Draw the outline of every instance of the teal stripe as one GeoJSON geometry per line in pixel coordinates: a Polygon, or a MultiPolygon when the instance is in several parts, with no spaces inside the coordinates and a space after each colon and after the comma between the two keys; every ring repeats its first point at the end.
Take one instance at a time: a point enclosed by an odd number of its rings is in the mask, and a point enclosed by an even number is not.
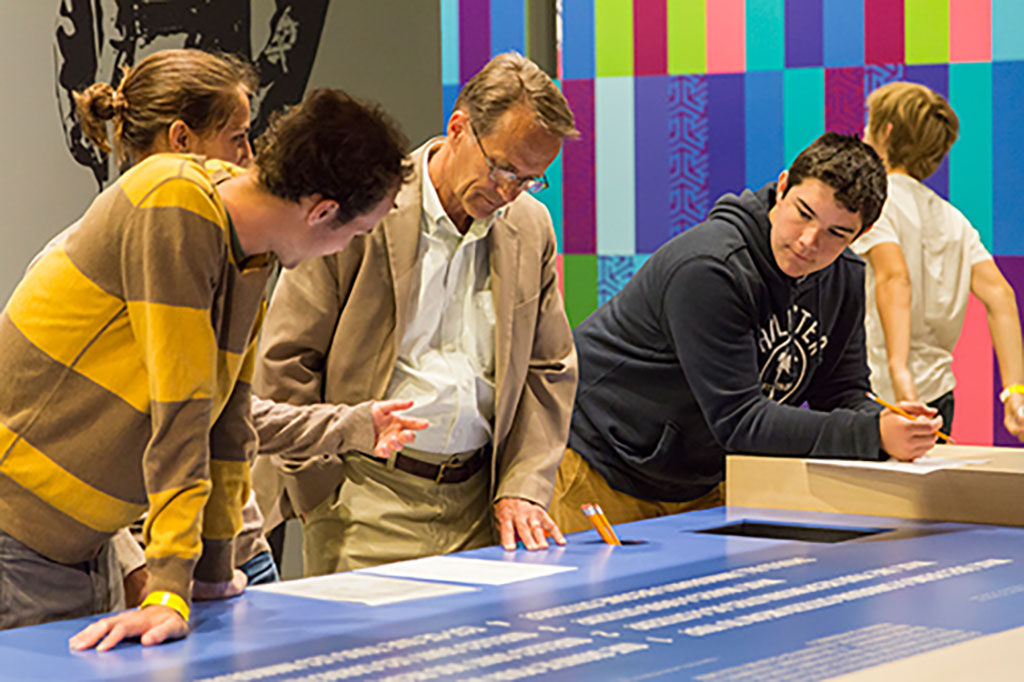
{"type": "Polygon", "coordinates": [[[746,67],[748,71],[763,70],[777,70],[785,68],[785,37],[784,0],[746,0],[746,67]]]}
{"type": "MultiPolygon", "coordinates": [[[[535,195],[549,210],[556,236],[558,253],[563,253],[563,166],[562,162],[563,154],[561,150],[545,173],[549,184],[548,188],[535,195]]],[[[561,88],[562,84],[561,80],[555,80],[556,85],[561,88]]]]}
{"type": "Polygon", "coordinates": [[[594,93],[594,110],[599,113],[595,122],[595,174],[597,253],[604,255],[632,255],[635,251],[635,169],[634,146],[634,83],[631,77],[595,78],[594,93]]]}
{"type": "Polygon", "coordinates": [[[459,84],[459,0],[441,0],[440,7],[441,39],[441,63],[442,83],[448,85],[459,84]]]}
{"type": "Polygon", "coordinates": [[[991,10],[992,14],[992,61],[1014,61],[1024,59],[1024,40],[1021,40],[1021,35],[1024,30],[1024,4],[1018,0],[992,0],[991,10]]]}
{"type": "Polygon", "coordinates": [[[949,174],[950,201],[961,210],[979,232],[987,249],[993,251],[993,183],[992,70],[991,63],[959,63],[949,65],[949,86],[950,102],[960,121],[959,138],[950,151],[949,174]]]}
{"type": "Polygon", "coordinates": [[[783,125],[785,163],[788,167],[799,153],[824,132],[824,70],[820,67],[784,70],[783,97],[784,106],[783,125]]]}
{"type": "Polygon", "coordinates": [[[560,152],[546,171],[549,187],[535,196],[547,207],[550,212],[557,240],[557,249],[559,253],[563,253],[563,189],[562,152],[560,152]]]}

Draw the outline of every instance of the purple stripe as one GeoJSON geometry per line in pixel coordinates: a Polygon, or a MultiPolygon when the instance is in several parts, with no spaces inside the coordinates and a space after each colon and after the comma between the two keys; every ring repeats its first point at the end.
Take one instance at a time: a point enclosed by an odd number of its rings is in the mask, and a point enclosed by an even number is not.
{"type": "MultiPolygon", "coordinates": [[[[998,365],[993,352],[993,359],[992,363],[993,371],[993,386],[997,387],[993,392],[992,400],[993,428],[993,445],[1000,446],[1015,446],[1020,447],[1020,442],[1007,431],[1003,423],[1004,408],[997,395],[1003,384],[998,365]]],[[[995,261],[1004,276],[1016,293],[1024,290],[1024,257],[1018,256],[995,256],[995,261]]]]}
{"type": "Polygon", "coordinates": [[[707,119],[709,126],[709,198],[712,204],[724,193],[739,194],[745,187],[745,103],[743,74],[714,74],[708,76],[708,110],[707,119]]]}
{"type": "Polygon", "coordinates": [[[635,241],[636,251],[642,253],[652,253],[672,236],[671,230],[669,184],[669,123],[668,118],[669,76],[645,76],[634,78],[635,136],[634,142],[635,158],[635,241]]]}
{"type": "Polygon", "coordinates": [[[490,57],[490,0],[459,0],[459,11],[460,81],[464,84],[486,64],[490,57]]]}
{"type": "Polygon", "coordinates": [[[785,4],[785,51],[787,68],[823,66],[823,11],[822,0],[787,0],[785,4]]]}
{"type": "Polygon", "coordinates": [[[563,251],[567,254],[594,254],[596,250],[596,223],[594,127],[594,81],[590,79],[565,80],[561,86],[575,117],[575,125],[580,133],[578,138],[565,140],[563,148],[563,251]]]}

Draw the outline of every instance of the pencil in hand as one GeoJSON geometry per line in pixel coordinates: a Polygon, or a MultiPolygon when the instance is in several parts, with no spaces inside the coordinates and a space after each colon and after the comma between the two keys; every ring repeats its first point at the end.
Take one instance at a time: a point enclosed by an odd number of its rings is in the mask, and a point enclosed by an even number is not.
{"type": "Polygon", "coordinates": [[[582,504],[581,508],[605,543],[612,545],[620,545],[622,544],[600,506],[595,504],[582,504]]]}
{"type": "MultiPolygon", "coordinates": [[[[878,404],[903,417],[912,421],[916,419],[915,417],[901,408],[891,403],[871,392],[866,392],[867,397],[878,404]]],[[[955,441],[948,435],[938,430],[934,433],[939,437],[951,444],[955,444],[955,441]]]]}

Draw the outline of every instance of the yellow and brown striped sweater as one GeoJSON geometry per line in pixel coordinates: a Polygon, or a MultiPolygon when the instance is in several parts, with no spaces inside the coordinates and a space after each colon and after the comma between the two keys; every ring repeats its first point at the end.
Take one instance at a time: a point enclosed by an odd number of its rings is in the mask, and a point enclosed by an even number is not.
{"type": "Polygon", "coordinates": [[[189,601],[191,577],[221,582],[231,578],[231,539],[241,526],[241,509],[249,493],[249,458],[256,446],[250,411],[252,353],[263,315],[265,285],[272,268],[271,257],[256,257],[239,266],[232,243],[230,220],[215,184],[241,171],[229,164],[170,154],[149,157],[96,198],[75,230],[32,269],[17,287],[0,318],[0,522],[1,529],[55,562],[76,563],[91,558],[110,535],[148,510],[145,532],[151,591],[170,591],[189,601]]]}

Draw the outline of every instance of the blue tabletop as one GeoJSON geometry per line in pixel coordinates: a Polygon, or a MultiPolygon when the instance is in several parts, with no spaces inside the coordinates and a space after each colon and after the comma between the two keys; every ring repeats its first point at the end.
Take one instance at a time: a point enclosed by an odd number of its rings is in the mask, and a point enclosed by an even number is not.
{"type": "Polygon", "coordinates": [[[463,553],[459,557],[571,567],[575,570],[503,585],[474,585],[471,591],[378,606],[251,591],[236,599],[195,605],[189,638],[153,648],[127,642],[108,652],[70,652],[65,641],[94,617],[0,632],[0,680],[228,680],[439,679],[688,679],[713,680],[822,679],[1024,625],[1024,529],[730,507],[655,519],[617,527],[625,546],[605,546],[593,531],[569,535],[569,545],[538,552],[506,552],[497,546],[463,553]]]}

